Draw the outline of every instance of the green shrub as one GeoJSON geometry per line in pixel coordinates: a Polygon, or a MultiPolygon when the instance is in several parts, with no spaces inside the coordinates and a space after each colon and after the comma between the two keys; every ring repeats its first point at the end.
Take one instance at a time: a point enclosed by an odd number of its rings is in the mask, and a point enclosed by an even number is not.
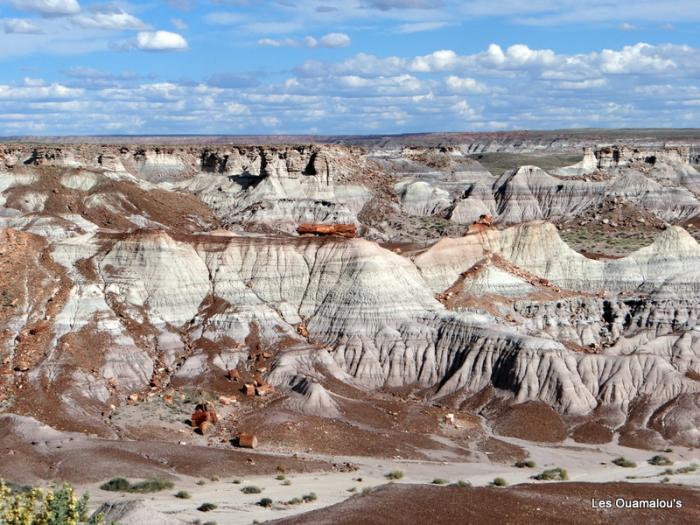
{"type": "Polygon", "coordinates": [[[286,476],[282,474],[280,474],[276,476],[275,479],[279,481],[283,481],[286,480],[286,476]]]}
{"type": "Polygon", "coordinates": [[[507,482],[504,478],[500,477],[496,477],[492,482],[491,484],[494,486],[499,487],[503,487],[507,486],[507,482]]]}
{"type": "Polygon", "coordinates": [[[237,479],[235,479],[231,482],[234,484],[241,484],[241,480],[237,479]]]}
{"type": "Polygon", "coordinates": [[[295,497],[287,502],[288,505],[298,505],[303,503],[303,501],[301,498],[295,497]]]}
{"type": "Polygon", "coordinates": [[[648,463],[655,466],[666,466],[671,465],[674,463],[668,457],[661,455],[656,455],[654,456],[648,460],[648,463]]]}
{"type": "Polygon", "coordinates": [[[241,489],[241,493],[248,494],[260,494],[263,490],[256,486],[246,486],[241,489]]]}
{"type": "Polygon", "coordinates": [[[566,470],[561,468],[555,468],[553,469],[546,470],[539,474],[532,476],[532,479],[543,481],[565,481],[569,479],[568,474],[566,470]]]}
{"type": "Polygon", "coordinates": [[[446,485],[448,482],[449,481],[441,478],[437,478],[432,481],[432,484],[437,485],[446,485]]]}
{"type": "Polygon", "coordinates": [[[354,493],[358,490],[357,489],[356,487],[352,487],[349,489],[347,489],[347,492],[354,493]]]}
{"type": "Polygon", "coordinates": [[[107,491],[119,492],[138,493],[144,494],[157,492],[168,489],[172,489],[174,485],[172,482],[158,479],[152,479],[134,483],[132,483],[123,478],[114,478],[100,486],[101,489],[107,491]]]}
{"type": "Polygon", "coordinates": [[[515,463],[515,467],[520,468],[534,468],[536,467],[536,463],[532,460],[527,460],[525,461],[519,461],[515,463]]]}
{"type": "Polygon", "coordinates": [[[662,475],[686,474],[694,472],[698,470],[698,465],[694,463],[688,466],[675,469],[665,469],[662,473],[662,475]]]}
{"type": "Polygon", "coordinates": [[[256,504],[257,505],[265,508],[269,508],[273,505],[273,500],[270,498],[265,497],[259,500],[256,504]]]}
{"type": "Polygon", "coordinates": [[[212,503],[204,503],[198,507],[197,510],[203,512],[209,512],[214,510],[217,509],[217,505],[216,505],[212,503]]]}
{"type": "Polygon", "coordinates": [[[191,497],[190,493],[186,491],[180,491],[175,494],[175,496],[176,498],[181,499],[190,499],[191,497]]]}
{"type": "Polygon", "coordinates": [[[403,479],[404,475],[403,471],[399,470],[395,470],[390,472],[384,476],[388,479],[393,480],[398,480],[403,479]]]}
{"type": "Polygon", "coordinates": [[[34,488],[30,488],[26,490],[12,490],[4,481],[0,480],[0,522],[4,525],[63,525],[67,524],[82,525],[104,525],[104,518],[101,514],[88,517],[88,506],[89,496],[86,494],[78,498],[72,486],[65,484],[59,488],[50,488],[46,490],[34,488]]]}
{"type": "Polygon", "coordinates": [[[206,481],[204,480],[199,480],[195,483],[199,486],[201,486],[206,485],[206,481]]]}
{"type": "Polygon", "coordinates": [[[459,481],[453,484],[452,486],[463,488],[466,488],[471,487],[471,483],[467,482],[463,480],[459,480],[459,481]]]}
{"type": "Polygon", "coordinates": [[[105,491],[126,492],[130,490],[131,486],[130,482],[124,478],[114,478],[104,483],[100,488],[105,491]]]}
{"type": "Polygon", "coordinates": [[[317,494],[314,491],[310,493],[302,496],[302,500],[306,503],[312,502],[317,500],[318,498],[317,494]]]}
{"type": "Polygon", "coordinates": [[[291,480],[285,479],[281,484],[281,485],[286,486],[290,486],[292,484],[291,480]]]}
{"type": "Polygon", "coordinates": [[[613,460],[612,463],[620,467],[627,468],[635,468],[638,466],[634,462],[627,459],[623,457],[620,457],[613,460]]]}
{"type": "Polygon", "coordinates": [[[215,482],[216,482],[220,481],[220,477],[217,475],[215,475],[210,478],[210,481],[215,482]]]}

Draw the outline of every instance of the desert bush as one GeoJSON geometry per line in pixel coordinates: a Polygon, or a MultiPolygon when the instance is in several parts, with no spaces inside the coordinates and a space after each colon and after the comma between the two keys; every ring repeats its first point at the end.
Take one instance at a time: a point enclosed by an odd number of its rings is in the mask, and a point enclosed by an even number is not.
{"type": "Polygon", "coordinates": [[[87,509],[89,498],[86,494],[79,498],[71,485],[65,484],[59,488],[50,488],[46,490],[34,488],[26,490],[13,490],[0,479],[0,522],[4,525],[104,525],[103,515],[95,515],[89,518],[87,509]]]}
{"type": "Polygon", "coordinates": [[[404,475],[403,471],[399,470],[395,470],[390,472],[384,476],[388,479],[393,480],[398,480],[403,479],[404,475]]]}
{"type": "Polygon", "coordinates": [[[100,486],[101,489],[107,491],[119,492],[138,493],[152,493],[173,488],[174,484],[169,481],[154,479],[147,480],[131,484],[128,480],[122,478],[114,478],[100,486]]]}
{"type": "Polygon", "coordinates": [[[186,491],[180,491],[175,494],[175,496],[176,498],[181,499],[190,499],[191,497],[190,493],[186,491]]]}
{"type": "Polygon", "coordinates": [[[565,481],[569,479],[568,474],[566,470],[561,468],[555,468],[553,469],[546,470],[539,474],[532,476],[532,479],[543,481],[565,481]]]}
{"type": "Polygon", "coordinates": [[[275,479],[279,481],[284,481],[286,480],[286,476],[282,474],[280,474],[276,476],[275,479]]]}
{"type": "Polygon", "coordinates": [[[504,478],[500,477],[496,477],[492,482],[491,484],[494,486],[499,487],[503,487],[507,486],[507,482],[504,478]]]}
{"type": "Polygon", "coordinates": [[[648,460],[648,463],[655,466],[666,466],[671,465],[674,463],[668,457],[661,455],[656,455],[654,456],[648,460]]]}
{"type": "Polygon", "coordinates": [[[285,486],[289,486],[293,483],[290,480],[286,479],[281,484],[281,485],[285,486]]]}
{"type": "Polygon", "coordinates": [[[273,500],[270,498],[262,498],[255,504],[257,505],[265,508],[269,508],[273,505],[273,500]]]}
{"type": "Polygon", "coordinates": [[[256,486],[246,486],[241,489],[241,493],[248,494],[260,494],[262,491],[262,489],[256,486]]]}
{"type": "Polygon", "coordinates": [[[620,457],[613,460],[612,463],[620,467],[627,468],[635,468],[637,467],[636,463],[627,459],[623,457],[620,457]]]}
{"type": "Polygon", "coordinates": [[[197,508],[198,511],[205,512],[209,512],[214,510],[217,509],[217,505],[210,503],[206,502],[208,503],[204,503],[197,508]]]}
{"type": "Polygon", "coordinates": [[[306,503],[312,502],[317,500],[318,498],[317,494],[314,491],[310,493],[302,496],[302,500],[306,503]]]}
{"type": "Polygon", "coordinates": [[[449,481],[441,478],[435,478],[432,482],[432,484],[437,485],[446,485],[448,482],[449,481]]]}
{"type": "Polygon", "coordinates": [[[293,498],[286,503],[289,505],[298,505],[303,503],[303,501],[301,498],[297,497],[296,497],[294,498],[293,498]]]}
{"type": "Polygon", "coordinates": [[[527,460],[525,461],[519,461],[515,463],[515,467],[520,468],[534,468],[536,467],[536,463],[532,460],[527,460]]]}
{"type": "Polygon", "coordinates": [[[452,486],[463,488],[471,487],[471,483],[468,482],[463,480],[460,480],[455,483],[452,486]]]}
{"type": "Polygon", "coordinates": [[[677,469],[665,469],[662,473],[662,475],[686,474],[694,472],[698,470],[698,465],[694,463],[685,467],[681,467],[677,469]]]}

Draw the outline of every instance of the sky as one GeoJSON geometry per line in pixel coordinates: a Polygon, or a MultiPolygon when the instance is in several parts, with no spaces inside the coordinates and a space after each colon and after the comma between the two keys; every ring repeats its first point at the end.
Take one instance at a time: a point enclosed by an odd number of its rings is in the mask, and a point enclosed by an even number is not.
{"type": "Polygon", "coordinates": [[[159,0],[100,2],[85,0],[0,0],[0,136],[35,135],[251,134],[314,134],[325,135],[605,127],[700,127],[700,0],[159,0]]]}

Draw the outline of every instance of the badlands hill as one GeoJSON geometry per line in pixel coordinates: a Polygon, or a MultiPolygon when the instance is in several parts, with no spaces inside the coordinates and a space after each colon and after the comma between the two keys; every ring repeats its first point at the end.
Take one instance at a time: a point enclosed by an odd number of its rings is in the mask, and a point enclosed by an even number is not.
{"type": "MultiPolygon", "coordinates": [[[[479,162],[470,143],[435,146],[380,144],[229,145],[217,144],[124,145],[7,143],[0,147],[0,418],[5,419],[0,442],[21,452],[32,468],[19,471],[3,460],[0,473],[28,480],[47,479],[59,464],[68,479],[79,459],[65,448],[36,450],[26,446],[34,432],[49,433],[44,441],[66,443],[80,435],[96,458],[102,451],[125,470],[142,474],[162,460],[177,472],[203,474],[167,448],[180,441],[224,449],[237,433],[256,433],[263,450],[387,457],[514,461],[527,455],[505,437],[545,442],[613,443],[651,449],[700,444],[700,247],[695,239],[700,211],[700,180],[690,142],[664,146],[608,145],[581,149],[577,163],[552,167],[546,151],[527,151],[543,162],[494,173],[479,162]],[[197,401],[212,400],[219,413],[219,424],[202,436],[183,424],[197,401]],[[301,224],[353,224],[357,237],[297,235],[301,224]]],[[[289,469],[310,469],[295,460],[289,469]]]]}

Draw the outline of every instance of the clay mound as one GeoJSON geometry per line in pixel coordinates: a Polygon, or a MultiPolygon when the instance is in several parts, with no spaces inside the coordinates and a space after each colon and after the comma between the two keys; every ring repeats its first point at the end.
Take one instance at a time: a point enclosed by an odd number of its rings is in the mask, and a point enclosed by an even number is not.
{"type": "Polygon", "coordinates": [[[103,514],[105,523],[118,523],[121,525],[185,525],[187,522],[178,519],[157,511],[150,509],[144,501],[137,500],[114,503],[105,503],[95,512],[103,514]]]}
{"type": "Polygon", "coordinates": [[[481,525],[531,525],[606,525],[612,523],[624,525],[637,525],[641,523],[671,523],[675,525],[696,524],[700,519],[700,490],[655,484],[607,483],[553,483],[546,485],[520,485],[509,489],[489,488],[467,488],[393,484],[384,486],[330,507],[271,522],[280,525],[382,525],[386,523],[397,525],[412,525],[418,523],[438,523],[444,525],[462,525],[466,523],[477,523],[481,525]],[[615,498],[653,500],[680,500],[683,507],[664,509],[619,509],[597,510],[592,508],[591,499],[607,500],[615,498]]]}
{"type": "Polygon", "coordinates": [[[559,415],[550,407],[541,403],[528,403],[510,406],[506,411],[495,418],[493,424],[494,431],[500,435],[514,437],[527,440],[541,442],[560,442],[567,438],[566,426],[559,415]]]}
{"type": "Polygon", "coordinates": [[[287,400],[286,406],[296,409],[303,413],[316,416],[332,418],[336,418],[340,416],[340,411],[337,403],[329,391],[319,383],[304,378],[298,385],[293,388],[296,395],[287,400]]]}
{"type": "Polygon", "coordinates": [[[571,436],[576,442],[590,444],[603,444],[611,442],[614,436],[614,432],[608,427],[596,421],[588,421],[575,428],[571,435],[571,436]]]}

